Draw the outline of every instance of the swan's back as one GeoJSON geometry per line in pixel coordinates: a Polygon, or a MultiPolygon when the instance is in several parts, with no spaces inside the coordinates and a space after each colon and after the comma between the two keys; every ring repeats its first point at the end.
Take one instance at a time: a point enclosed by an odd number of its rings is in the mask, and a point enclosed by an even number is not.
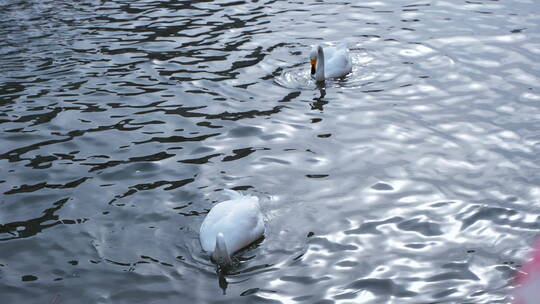
{"type": "Polygon", "coordinates": [[[341,44],[335,47],[324,47],[325,67],[325,78],[331,78],[340,77],[344,76],[352,71],[352,61],[348,50],[345,44],[341,44]]]}
{"type": "Polygon", "coordinates": [[[216,241],[216,235],[222,232],[230,255],[248,245],[261,237],[265,233],[264,220],[260,208],[257,197],[242,194],[228,189],[227,193],[231,199],[217,204],[209,211],[200,228],[200,241],[203,249],[209,253],[213,253],[216,241]]]}

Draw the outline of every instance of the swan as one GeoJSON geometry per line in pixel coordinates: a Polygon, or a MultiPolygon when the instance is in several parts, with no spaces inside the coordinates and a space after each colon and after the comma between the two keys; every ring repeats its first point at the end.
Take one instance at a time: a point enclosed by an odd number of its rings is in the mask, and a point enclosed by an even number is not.
{"type": "Polygon", "coordinates": [[[310,55],[311,69],[311,74],[317,82],[321,82],[328,78],[335,78],[344,76],[352,71],[352,63],[349,52],[345,44],[341,44],[335,47],[326,47],[324,48],[320,45],[314,46],[311,51],[310,55]]]}
{"type": "Polygon", "coordinates": [[[233,263],[231,257],[232,254],[262,237],[265,231],[264,220],[262,215],[257,197],[249,195],[244,195],[236,191],[224,189],[224,192],[230,199],[217,204],[211,209],[205,218],[200,228],[200,242],[203,250],[211,254],[211,259],[222,269],[226,270],[232,267],[233,263]]]}

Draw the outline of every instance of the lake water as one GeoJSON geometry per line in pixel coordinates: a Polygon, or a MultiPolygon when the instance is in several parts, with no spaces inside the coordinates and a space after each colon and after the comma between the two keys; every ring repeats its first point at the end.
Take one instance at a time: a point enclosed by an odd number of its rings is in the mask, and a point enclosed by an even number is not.
{"type": "Polygon", "coordinates": [[[184,1],[62,1],[0,0],[0,252],[0,303],[494,303],[511,303],[512,277],[540,229],[540,6],[537,1],[184,1]],[[267,223],[265,239],[236,256],[242,264],[229,275],[219,276],[198,243],[198,230],[205,215],[216,202],[224,200],[223,188],[241,190],[259,197],[267,223]],[[309,77],[309,55],[312,44],[347,42],[355,68],[345,79],[329,81],[319,89],[309,77]]]}

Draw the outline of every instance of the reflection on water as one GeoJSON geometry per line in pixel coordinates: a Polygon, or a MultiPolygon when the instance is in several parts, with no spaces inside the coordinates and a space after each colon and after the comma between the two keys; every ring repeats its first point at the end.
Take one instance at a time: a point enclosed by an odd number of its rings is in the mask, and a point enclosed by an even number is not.
{"type": "Polygon", "coordinates": [[[480,1],[417,3],[385,2],[205,1],[201,2],[87,1],[73,3],[0,0],[0,106],[0,122],[3,144],[0,151],[0,298],[2,303],[67,303],[84,301],[94,303],[217,303],[510,303],[511,279],[540,229],[540,164],[539,7],[532,1],[480,1]],[[265,239],[237,255],[240,265],[231,275],[218,275],[197,241],[200,223],[213,204],[221,200],[224,187],[258,195],[268,224],[265,239]],[[318,88],[309,76],[309,53],[312,44],[347,42],[355,65],[351,74],[343,79],[328,81],[318,88]]]}

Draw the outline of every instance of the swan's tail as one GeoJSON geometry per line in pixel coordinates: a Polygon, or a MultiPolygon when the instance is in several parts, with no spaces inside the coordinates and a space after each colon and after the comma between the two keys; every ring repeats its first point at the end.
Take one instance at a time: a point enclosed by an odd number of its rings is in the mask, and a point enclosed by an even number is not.
{"type": "Polygon", "coordinates": [[[240,192],[233,190],[227,189],[223,189],[222,192],[232,200],[244,198],[250,198],[253,196],[243,194],[240,192]]]}
{"type": "Polygon", "coordinates": [[[215,247],[212,256],[213,261],[223,270],[226,270],[231,268],[233,264],[233,263],[228,251],[223,233],[221,233],[221,232],[217,234],[215,247]]]}

